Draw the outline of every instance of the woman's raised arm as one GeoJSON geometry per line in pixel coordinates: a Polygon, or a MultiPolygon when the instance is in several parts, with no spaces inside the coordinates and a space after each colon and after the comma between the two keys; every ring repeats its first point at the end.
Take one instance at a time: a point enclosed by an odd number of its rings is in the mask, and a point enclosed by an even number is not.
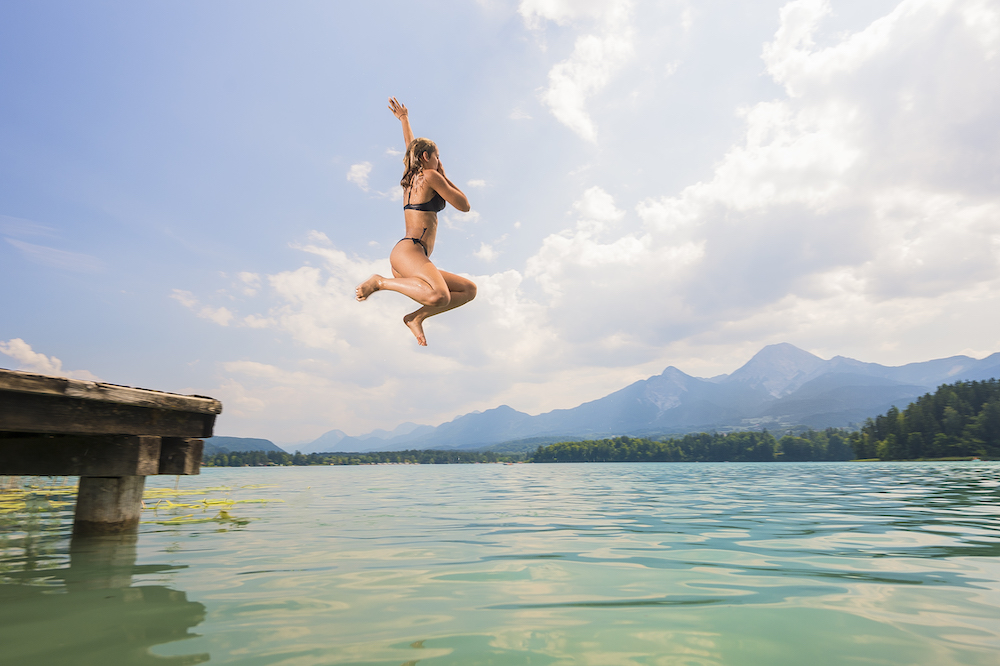
{"type": "Polygon", "coordinates": [[[408,111],[406,107],[400,103],[394,97],[390,97],[388,107],[397,119],[401,120],[404,137],[405,147],[407,149],[414,138],[414,136],[410,126],[408,118],[408,111]]]}

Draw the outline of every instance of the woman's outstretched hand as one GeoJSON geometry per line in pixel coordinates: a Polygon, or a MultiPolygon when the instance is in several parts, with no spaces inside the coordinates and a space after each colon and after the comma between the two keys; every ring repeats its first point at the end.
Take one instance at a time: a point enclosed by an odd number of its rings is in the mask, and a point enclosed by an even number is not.
{"type": "Polygon", "coordinates": [[[389,97],[389,108],[397,119],[401,120],[408,115],[408,111],[406,107],[400,103],[393,97],[389,97]]]}

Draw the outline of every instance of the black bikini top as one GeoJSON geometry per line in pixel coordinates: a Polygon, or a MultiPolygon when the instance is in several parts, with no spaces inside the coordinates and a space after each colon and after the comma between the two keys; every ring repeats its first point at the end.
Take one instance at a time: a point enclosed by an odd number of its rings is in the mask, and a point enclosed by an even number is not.
{"type": "Polygon", "coordinates": [[[435,191],[434,197],[429,201],[417,204],[407,204],[403,206],[404,210],[413,210],[438,213],[445,208],[446,202],[442,196],[435,191]]]}

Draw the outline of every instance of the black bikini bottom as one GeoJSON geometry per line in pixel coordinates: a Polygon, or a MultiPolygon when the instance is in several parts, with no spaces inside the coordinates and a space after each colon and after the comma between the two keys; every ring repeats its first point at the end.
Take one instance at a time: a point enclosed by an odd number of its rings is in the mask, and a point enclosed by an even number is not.
{"type": "Polygon", "coordinates": [[[428,249],[425,243],[422,239],[418,238],[413,238],[407,237],[400,240],[400,242],[407,240],[411,240],[415,245],[419,245],[423,248],[425,255],[429,257],[428,249]]]}

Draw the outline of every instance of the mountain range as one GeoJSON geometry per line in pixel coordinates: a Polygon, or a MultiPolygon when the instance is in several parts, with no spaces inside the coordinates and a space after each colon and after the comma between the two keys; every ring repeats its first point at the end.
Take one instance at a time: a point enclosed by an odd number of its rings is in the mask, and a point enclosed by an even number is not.
{"type": "Polygon", "coordinates": [[[597,400],[533,416],[504,405],[486,411],[466,414],[436,427],[406,423],[391,431],[377,430],[362,436],[349,436],[339,430],[330,431],[308,444],[296,448],[304,453],[317,452],[423,449],[468,449],[521,450],[556,441],[602,438],[621,435],[652,436],[702,431],[725,431],[769,428],[775,430],[799,426],[817,428],[854,426],[895,406],[901,407],[942,384],[1000,377],[1000,352],[979,361],[967,356],[956,356],[893,367],[837,356],[827,361],[787,343],[766,346],[733,374],[704,378],[693,377],[670,365],[660,374],[637,382],[597,400]]]}

